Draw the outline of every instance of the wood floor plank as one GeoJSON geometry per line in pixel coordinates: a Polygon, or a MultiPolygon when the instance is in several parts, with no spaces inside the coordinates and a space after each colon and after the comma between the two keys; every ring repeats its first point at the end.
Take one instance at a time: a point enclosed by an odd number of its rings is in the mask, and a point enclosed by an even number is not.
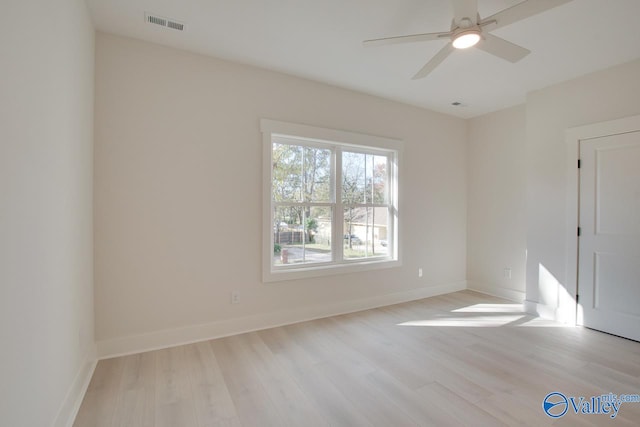
{"type": "Polygon", "coordinates": [[[214,353],[208,342],[201,342],[186,347],[184,351],[189,372],[189,379],[199,427],[209,427],[221,425],[233,425],[237,419],[237,412],[214,353]]]}
{"type": "Polygon", "coordinates": [[[335,361],[324,362],[316,367],[322,375],[326,376],[346,398],[362,414],[367,418],[372,425],[377,426],[415,426],[418,424],[410,418],[401,407],[398,406],[378,389],[370,387],[363,376],[357,373],[350,373],[345,366],[341,365],[337,360],[335,361]]]}
{"type": "Polygon", "coordinates": [[[332,426],[368,426],[372,425],[346,398],[326,377],[317,370],[318,362],[293,339],[287,332],[285,328],[277,328],[258,332],[262,339],[274,352],[275,357],[284,368],[291,374],[310,400],[316,405],[319,410],[332,426]]]}
{"type": "Polygon", "coordinates": [[[74,423],[74,427],[110,427],[112,424],[117,404],[120,397],[119,390],[124,370],[125,362],[124,358],[114,358],[102,361],[96,366],[94,373],[74,423]]]}
{"type": "Polygon", "coordinates": [[[585,398],[608,393],[640,393],[640,343],[579,327],[567,327],[526,314],[515,303],[469,291],[464,291],[442,296],[162,350],[99,361],[75,422],[74,427],[151,426],[209,427],[216,426],[398,426],[411,425],[430,426],[487,425],[562,426],[639,425],[640,403],[623,403],[614,422],[605,415],[574,414],[572,410],[559,420],[548,417],[541,408],[544,397],[554,391],[585,398]]]}
{"type": "Polygon", "coordinates": [[[123,357],[124,367],[119,392],[119,397],[116,406],[112,425],[119,427],[151,427],[156,425],[155,418],[155,402],[156,366],[155,361],[156,353],[150,352],[123,357]]]}
{"type": "Polygon", "coordinates": [[[415,390],[409,387],[402,381],[400,381],[393,376],[384,371],[380,370],[369,374],[366,378],[370,385],[384,393],[386,397],[400,407],[419,425],[442,425],[442,417],[438,414],[439,409],[429,405],[425,405],[424,400],[415,390]]]}
{"type": "Polygon", "coordinates": [[[328,425],[327,421],[310,401],[290,374],[279,364],[274,356],[258,334],[254,333],[244,334],[238,337],[237,350],[248,355],[247,359],[255,369],[257,377],[262,383],[280,415],[287,425],[324,426],[328,425]]]}
{"type": "Polygon", "coordinates": [[[531,408],[527,405],[521,405],[511,393],[497,393],[486,397],[475,403],[480,406],[487,412],[505,424],[511,426],[517,425],[522,426],[537,427],[541,426],[552,425],[553,421],[551,418],[545,419],[540,417],[540,405],[536,408],[531,408]]]}
{"type": "Polygon", "coordinates": [[[254,369],[248,361],[249,354],[243,354],[234,342],[242,338],[234,337],[222,338],[224,339],[209,341],[220,366],[227,387],[235,405],[241,424],[245,426],[272,425],[285,425],[285,421],[279,414],[254,369]]]}
{"type": "Polygon", "coordinates": [[[466,400],[439,383],[436,382],[425,386],[417,391],[423,397],[425,405],[429,405],[433,407],[432,413],[437,414],[441,419],[438,424],[471,426],[478,427],[484,426],[488,427],[507,426],[504,423],[479,407],[466,400]]]}
{"type": "Polygon", "coordinates": [[[155,422],[157,427],[166,427],[181,426],[186,427],[197,426],[196,412],[189,380],[189,371],[185,356],[186,345],[157,351],[156,358],[156,389],[155,422]]]}
{"type": "Polygon", "coordinates": [[[375,366],[383,368],[409,387],[415,389],[432,382],[436,379],[438,367],[422,363],[423,356],[406,345],[384,338],[390,334],[377,333],[375,328],[369,326],[353,316],[347,317],[341,316],[332,320],[335,324],[332,332],[346,345],[351,345],[360,353],[361,357],[368,359],[375,366]],[[417,370],[413,367],[417,362],[422,364],[421,370],[417,370]]]}

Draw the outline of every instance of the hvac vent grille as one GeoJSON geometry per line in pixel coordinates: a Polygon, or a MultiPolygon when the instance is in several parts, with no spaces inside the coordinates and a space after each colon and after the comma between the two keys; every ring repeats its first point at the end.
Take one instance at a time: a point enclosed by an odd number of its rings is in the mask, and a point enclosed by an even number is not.
{"type": "Polygon", "coordinates": [[[167,26],[167,20],[162,18],[150,15],[147,16],[147,21],[150,23],[159,25],[163,26],[167,26]]]}
{"type": "Polygon", "coordinates": [[[184,27],[184,24],[173,21],[168,21],[167,23],[167,27],[181,31],[183,31],[184,27]]]}
{"type": "Polygon", "coordinates": [[[148,13],[145,13],[146,22],[177,30],[179,31],[183,31],[185,26],[184,24],[174,20],[166,18],[156,15],[148,13]]]}

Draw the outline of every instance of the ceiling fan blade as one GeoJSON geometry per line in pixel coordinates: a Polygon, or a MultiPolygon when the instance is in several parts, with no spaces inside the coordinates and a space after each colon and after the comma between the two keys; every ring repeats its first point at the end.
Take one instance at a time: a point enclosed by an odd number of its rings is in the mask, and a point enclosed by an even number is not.
{"type": "Polygon", "coordinates": [[[453,5],[454,9],[454,21],[457,27],[460,25],[460,21],[464,18],[468,18],[471,22],[471,26],[477,24],[478,10],[477,4],[477,0],[452,0],[453,5]]]}
{"type": "Polygon", "coordinates": [[[430,73],[448,57],[452,52],[455,49],[450,42],[445,46],[412,78],[413,80],[420,79],[426,77],[430,73]]]}
{"type": "Polygon", "coordinates": [[[484,39],[476,45],[477,48],[493,55],[501,58],[513,63],[517,62],[522,59],[531,52],[527,49],[496,36],[489,34],[484,34],[484,39]]]}
{"type": "Polygon", "coordinates": [[[481,24],[486,22],[495,21],[491,29],[495,29],[503,27],[535,15],[569,2],[573,0],[526,0],[524,1],[497,13],[482,20],[481,24]]]}
{"type": "Polygon", "coordinates": [[[424,41],[441,40],[439,39],[450,37],[452,32],[439,32],[437,33],[428,33],[400,36],[382,38],[376,39],[366,40],[363,42],[363,46],[368,47],[378,46],[391,44],[408,43],[424,41]]]}

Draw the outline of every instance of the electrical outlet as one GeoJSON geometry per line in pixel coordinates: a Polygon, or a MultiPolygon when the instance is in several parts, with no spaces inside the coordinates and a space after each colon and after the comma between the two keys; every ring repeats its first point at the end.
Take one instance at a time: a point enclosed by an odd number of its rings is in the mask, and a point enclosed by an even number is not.
{"type": "Polygon", "coordinates": [[[231,303],[234,304],[239,304],[240,302],[240,296],[238,292],[237,291],[233,291],[231,294],[231,303]]]}
{"type": "Polygon", "coordinates": [[[512,277],[512,269],[508,267],[503,269],[503,277],[509,279],[513,278],[512,277]]]}
{"type": "Polygon", "coordinates": [[[423,275],[423,271],[422,268],[419,268],[418,271],[418,276],[420,279],[423,275]]]}

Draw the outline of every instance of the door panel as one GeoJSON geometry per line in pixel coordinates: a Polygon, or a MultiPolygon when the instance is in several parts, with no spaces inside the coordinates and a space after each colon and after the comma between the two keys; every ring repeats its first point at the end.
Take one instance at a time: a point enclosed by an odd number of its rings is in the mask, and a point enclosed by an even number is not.
{"type": "Polygon", "coordinates": [[[603,234],[623,235],[627,234],[640,235],[640,218],[639,195],[640,190],[635,175],[628,172],[637,170],[640,166],[637,162],[640,158],[640,146],[626,145],[618,146],[614,141],[628,139],[632,134],[616,138],[610,137],[601,142],[605,144],[613,142],[613,147],[601,148],[596,149],[596,196],[595,205],[597,209],[596,214],[596,233],[603,234]]]}
{"type": "Polygon", "coordinates": [[[582,166],[580,170],[580,223],[582,234],[579,240],[579,292],[585,326],[640,341],[640,131],[597,138],[580,142],[580,155],[582,166]]]}
{"type": "Polygon", "coordinates": [[[620,313],[635,316],[640,316],[640,286],[637,286],[637,279],[640,275],[640,259],[613,253],[595,253],[594,284],[594,308],[602,312],[620,313]]]}

